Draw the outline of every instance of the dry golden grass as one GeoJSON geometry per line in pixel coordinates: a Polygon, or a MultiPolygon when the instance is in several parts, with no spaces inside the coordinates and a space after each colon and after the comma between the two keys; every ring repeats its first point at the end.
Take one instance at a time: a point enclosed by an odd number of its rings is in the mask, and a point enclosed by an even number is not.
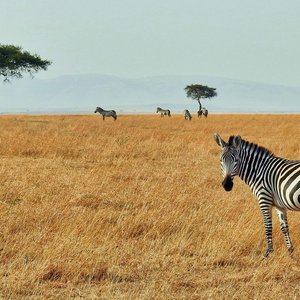
{"type": "Polygon", "coordinates": [[[213,133],[218,132],[225,138],[238,132],[244,138],[267,147],[277,155],[293,159],[300,159],[299,135],[300,129],[300,115],[211,115],[206,119],[195,118],[190,122],[179,116],[161,118],[157,116],[120,116],[116,122],[108,118],[104,123],[99,116],[0,116],[0,174],[1,178],[0,195],[0,296],[4,299],[236,299],[295,299],[300,297],[300,213],[289,212],[290,229],[295,248],[293,258],[289,257],[278,226],[278,221],[274,218],[274,241],[275,251],[269,259],[261,259],[265,247],[263,225],[257,204],[248,187],[237,178],[232,193],[226,193],[221,186],[221,175],[219,163],[219,150],[213,139],[213,133]]]}

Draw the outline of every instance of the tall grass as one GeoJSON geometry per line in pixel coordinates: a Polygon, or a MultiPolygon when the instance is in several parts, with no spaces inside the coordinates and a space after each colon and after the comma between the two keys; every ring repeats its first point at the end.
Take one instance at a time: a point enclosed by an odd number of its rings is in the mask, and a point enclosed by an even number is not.
{"type": "Polygon", "coordinates": [[[248,187],[238,179],[231,194],[222,190],[218,148],[213,139],[213,133],[218,132],[225,138],[232,134],[239,134],[244,138],[267,147],[278,156],[300,160],[299,134],[300,130],[300,115],[212,115],[207,118],[185,121],[181,115],[163,119],[157,116],[121,116],[115,121],[108,119],[104,122],[97,115],[86,116],[0,116],[0,149],[0,296],[5,299],[67,299],[71,298],[106,299],[294,299],[300,296],[300,247],[299,214],[292,211],[289,215],[290,229],[295,248],[292,258],[288,255],[278,225],[278,220],[274,220],[274,241],[275,251],[269,259],[261,259],[265,247],[263,224],[257,204],[248,187]]]}

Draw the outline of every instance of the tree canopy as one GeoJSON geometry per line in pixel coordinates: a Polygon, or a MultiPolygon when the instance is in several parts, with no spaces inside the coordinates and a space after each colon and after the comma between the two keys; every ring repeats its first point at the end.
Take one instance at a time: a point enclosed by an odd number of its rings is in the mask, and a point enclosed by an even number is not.
{"type": "Polygon", "coordinates": [[[50,61],[41,59],[39,55],[29,53],[28,51],[24,51],[21,47],[12,45],[4,45],[0,44],[0,75],[4,77],[4,81],[6,82],[10,80],[10,78],[22,78],[24,73],[28,73],[32,78],[34,73],[38,72],[40,70],[47,70],[47,68],[51,63],[50,61]]]}
{"type": "Polygon", "coordinates": [[[197,101],[199,104],[199,110],[201,110],[202,106],[200,99],[211,98],[217,96],[216,88],[214,88],[198,84],[197,84],[186,85],[185,89],[187,96],[187,97],[197,101]]]}

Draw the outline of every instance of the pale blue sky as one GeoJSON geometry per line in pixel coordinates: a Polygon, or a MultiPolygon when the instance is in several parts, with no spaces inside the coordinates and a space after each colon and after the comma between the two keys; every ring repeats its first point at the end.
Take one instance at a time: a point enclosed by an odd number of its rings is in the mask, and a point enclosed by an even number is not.
{"type": "Polygon", "coordinates": [[[287,85],[300,85],[300,1],[296,0],[253,0],[249,1],[233,0],[164,0],[18,0],[0,0],[0,12],[1,43],[19,45],[26,49],[54,62],[47,72],[37,73],[36,78],[50,78],[66,74],[91,73],[99,73],[130,77],[140,77],[162,75],[209,75],[287,85]]]}

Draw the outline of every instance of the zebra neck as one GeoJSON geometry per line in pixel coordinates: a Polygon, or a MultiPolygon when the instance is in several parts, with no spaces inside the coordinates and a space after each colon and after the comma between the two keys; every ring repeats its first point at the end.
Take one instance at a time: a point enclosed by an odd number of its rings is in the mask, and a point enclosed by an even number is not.
{"type": "Polygon", "coordinates": [[[250,186],[252,186],[261,179],[265,168],[269,160],[274,155],[270,151],[265,148],[249,142],[242,140],[240,148],[240,159],[241,159],[239,171],[239,177],[246,183],[250,186]]]}

